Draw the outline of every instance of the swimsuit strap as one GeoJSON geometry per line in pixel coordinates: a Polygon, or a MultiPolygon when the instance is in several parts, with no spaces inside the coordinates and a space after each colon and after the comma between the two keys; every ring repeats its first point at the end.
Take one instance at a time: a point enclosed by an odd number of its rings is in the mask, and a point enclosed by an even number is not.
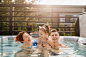
{"type": "MultiPolygon", "coordinates": [[[[41,37],[40,39],[39,37],[40,41],[40,44],[43,44],[45,42],[41,41],[41,37]]],[[[47,42],[47,41],[46,40],[46,42],[47,42]]]]}
{"type": "MultiPolygon", "coordinates": [[[[49,44],[48,42],[49,46],[52,46],[49,44]]],[[[47,38],[47,40],[48,40],[48,39],[47,38]]]]}
{"type": "Polygon", "coordinates": [[[39,38],[40,40],[40,44],[44,47],[43,43],[44,44],[47,43],[47,39],[46,42],[41,41],[41,38],[39,38]]]}
{"type": "Polygon", "coordinates": [[[32,43],[31,41],[31,46],[29,47],[27,47],[27,49],[30,48],[32,48],[32,43]]]}
{"type": "Polygon", "coordinates": [[[29,46],[31,47],[27,47],[26,49],[31,49],[33,47],[29,46]]]}
{"type": "Polygon", "coordinates": [[[46,47],[42,45],[46,43],[49,44],[51,46],[47,41],[49,40],[47,39],[46,38],[46,42],[41,41],[41,38],[40,40],[40,44],[44,47],[46,47]]]}

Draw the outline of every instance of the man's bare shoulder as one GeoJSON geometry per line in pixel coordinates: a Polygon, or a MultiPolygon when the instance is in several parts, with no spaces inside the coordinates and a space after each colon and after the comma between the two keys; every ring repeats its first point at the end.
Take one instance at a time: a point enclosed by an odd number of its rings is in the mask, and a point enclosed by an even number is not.
{"type": "Polygon", "coordinates": [[[50,39],[49,38],[47,42],[49,43],[52,43],[52,40],[50,39]]]}

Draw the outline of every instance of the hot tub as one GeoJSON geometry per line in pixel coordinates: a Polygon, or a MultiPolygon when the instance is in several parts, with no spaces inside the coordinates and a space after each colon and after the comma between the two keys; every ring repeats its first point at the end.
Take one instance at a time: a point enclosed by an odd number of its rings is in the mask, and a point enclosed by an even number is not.
{"type": "MultiPolygon", "coordinates": [[[[69,57],[67,56],[72,57],[86,57],[86,44],[85,46],[86,41],[85,43],[86,39],[83,37],[69,36],[60,36],[60,38],[59,42],[67,46],[67,48],[64,48],[64,49],[63,53],[65,54],[60,54],[56,56],[54,56],[49,55],[49,57],[57,57],[57,56],[60,57],[58,56],[63,57],[69,57]]],[[[19,43],[17,43],[13,40],[15,36],[0,36],[0,54],[1,55],[4,57],[14,57],[14,55],[17,51],[22,50],[18,47],[20,46],[23,44],[21,43],[17,44],[19,43]],[[3,51],[3,54],[1,54],[2,53],[3,51]],[[2,40],[4,41],[1,41],[2,40]],[[2,42],[4,43],[1,43],[2,42]],[[2,46],[2,47],[1,48],[1,46],[2,46]]],[[[37,57],[39,56],[35,56],[33,57],[37,57]]],[[[30,38],[33,39],[33,37],[30,38]]]]}

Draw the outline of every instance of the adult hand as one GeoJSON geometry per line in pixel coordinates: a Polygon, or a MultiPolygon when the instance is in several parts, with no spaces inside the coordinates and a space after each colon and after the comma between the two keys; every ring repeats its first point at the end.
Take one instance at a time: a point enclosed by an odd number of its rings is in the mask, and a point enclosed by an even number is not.
{"type": "Polygon", "coordinates": [[[63,45],[60,46],[63,48],[67,48],[67,46],[63,45]]]}

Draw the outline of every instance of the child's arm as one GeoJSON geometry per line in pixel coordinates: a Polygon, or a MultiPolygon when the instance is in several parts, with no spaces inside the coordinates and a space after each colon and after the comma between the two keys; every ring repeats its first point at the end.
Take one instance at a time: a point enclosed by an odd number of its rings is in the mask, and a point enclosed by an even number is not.
{"type": "Polygon", "coordinates": [[[38,46],[40,43],[40,39],[38,39],[38,46]]]}
{"type": "Polygon", "coordinates": [[[40,37],[38,40],[38,47],[42,47],[40,44],[40,37]]]}

